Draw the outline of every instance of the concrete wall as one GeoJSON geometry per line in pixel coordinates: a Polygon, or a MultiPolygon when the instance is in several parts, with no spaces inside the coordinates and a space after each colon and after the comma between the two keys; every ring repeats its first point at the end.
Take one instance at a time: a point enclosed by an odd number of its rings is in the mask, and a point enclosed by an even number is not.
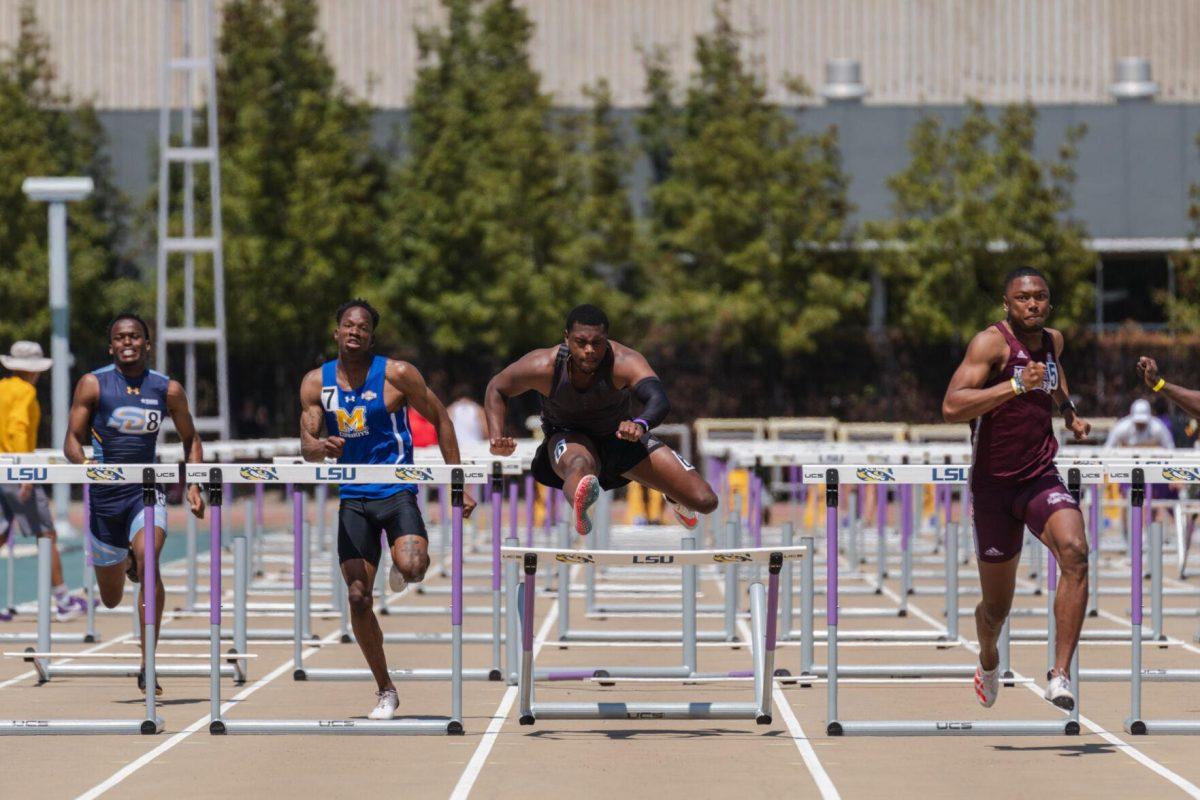
{"type": "MultiPolygon", "coordinates": [[[[1064,105],[1039,108],[1037,150],[1045,159],[1053,157],[1069,126],[1083,122],[1089,129],[1079,148],[1075,194],[1076,212],[1094,238],[1153,237],[1183,237],[1192,233],[1187,214],[1189,185],[1200,184],[1200,154],[1195,141],[1200,131],[1200,104],[1146,105],[1064,105]]],[[[796,112],[802,128],[816,130],[835,124],[840,133],[844,164],[852,178],[850,192],[858,220],[885,218],[890,212],[891,197],[885,182],[908,163],[907,141],[912,127],[924,113],[937,114],[949,124],[957,124],[965,113],[962,105],[924,108],[875,106],[851,107],[823,106],[796,112]]],[[[157,114],[152,111],[102,111],[100,115],[108,134],[119,186],[139,203],[152,191],[152,157],[157,134],[157,114]]],[[[378,111],[373,122],[376,142],[382,147],[390,143],[397,126],[403,128],[406,111],[378,111]]],[[[639,163],[630,179],[638,203],[643,199],[649,175],[645,163],[639,163]]],[[[636,112],[624,109],[620,113],[628,131],[636,112]]]]}

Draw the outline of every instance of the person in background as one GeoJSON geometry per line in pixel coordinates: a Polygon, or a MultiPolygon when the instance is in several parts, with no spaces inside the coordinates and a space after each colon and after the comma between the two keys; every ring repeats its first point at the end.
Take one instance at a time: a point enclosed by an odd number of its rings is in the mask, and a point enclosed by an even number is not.
{"type": "Polygon", "coordinates": [[[1131,406],[1129,415],[1120,419],[1112,428],[1105,443],[1107,448],[1175,449],[1175,442],[1169,428],[1164,422],[1153,415],[1150,403],[1144,399],[1137,399],[1131,406]]]}
{"type": "MultiPolygon", "coordinates": [[[[40,344],[29,341],[17,341],[12,345],[9,356],[0,355],[0,363],[13,374],[0,380],[0,453],[32,453],[35,449],[41,414],[36,389],[40,375],[51,367],[53,359],[45,358],[40,344]]],[[[86,610],[86,599],[71,596],[65,583],[55,527],[47,496],[42,486],[30,484],[2,484],[0,488],[0,499],[5,507],[8,526],[0,535],[0,545],[5,544],[9,536],[18,534],[48,538],[51,542],[51,578],[57,618],[62,622],[77,617],[86,610]]]]}
{"type": "Polygon", "coordinates": [[[461,448],[468,449],[473,446],[480,447],[487,443],[486,426],[486,419],[483,406],[470,397],[470,391],[468,385],[459,383],[451,394],[455,399],[447,408],[454,425],[461,448]]]}

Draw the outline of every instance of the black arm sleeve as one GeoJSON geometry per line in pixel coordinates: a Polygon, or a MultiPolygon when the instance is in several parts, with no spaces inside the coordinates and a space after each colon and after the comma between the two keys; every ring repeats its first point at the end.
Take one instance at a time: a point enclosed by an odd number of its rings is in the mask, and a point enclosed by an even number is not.
{"type": "Polygon", "coordinates": [[[634,394],[643,404],[643,408],[638,418],[647,423],[649,429],[653,429],[665,420],[670,410],[670,404],[665,391],[660,380],[656,377],[644,378],[634,386],[634,394]]]}

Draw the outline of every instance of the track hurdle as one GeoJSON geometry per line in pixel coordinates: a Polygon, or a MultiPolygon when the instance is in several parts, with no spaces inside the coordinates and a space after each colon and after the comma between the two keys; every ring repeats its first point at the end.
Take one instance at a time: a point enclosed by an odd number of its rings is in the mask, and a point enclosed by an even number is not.
{"type": "MultiPolygon", "coordinates": [[[[187,468],[188,480],[207,484],[210,494],[223,477],[226,482],[252,482],[305,484],[328,483],[409,483],[425,485],[449,485],[452,511],[451,539],[452,555],[452,581],[451,604],[452,649],[450,675],[451,699],[449,715],[388,720],[328,719],[226,719],[221,714],[219,681],[212,681],[210,687],[212,715],[209,729],[211,734],[334,734],[456,735],[464,732],[462,720],[462,691],[463,669],[462,638],[463,496],[465,485],[486,483],[488,476],[482,467],[451,465],[235,465],[201,465],[187,468]]],[[[220,640],[220,596],[212,595],[210,621],[212,642],[220,640]]],[[[219,576],[220,547],[212,547],[212,572],[219,576]]],[[[299,569],[294,573],[296,599],[300,596],[304,575],[299,569]]],[[[209,653],[214,669],[221,657],[214,646],[209,653]]],[[[213,540],[219,540],[219,527],[213,530],[213,540]]]]}
{"type": "MultiPolygon", "coordinates": [[[[47,466],[5,467],[0,473],[5,483],[30,483],[64,485],[83,483],[109,484],[118,483],[138,483],[142,485],[144,508],[144,541],[147,545],[144,574],[144,585],[149,588],[144,597],[144,642],[147,690],[144,718],[131,720],[109,719],[80,719],[50,720],[44,719],[0,720],[0,735],[79,734],[157,734],[163,730],[163,720],[157,714],[154,686],[158,670],[155,656],[156,618],[157,550],[154,546],[155,509],[158,482],[176,482],[179,478],[179,467],[158,465],[45,465],[47,466]]],[[[50,543],[48,539],[39,539],[39,580],[49,581],[50,543]]],[[[51,666],[37,657],[34,664],[40,664],[39,673],[51,666]]],[[[46,647],[38,650],[43,654],[49,651],[48,623],[46,629],[46,647]]],[[[58,669],[70,665],[54,665],[58,669]]]]}
{"type": "MultiPolygon", "coordinates": [[[[491,633],[458,634],[463,642],[487,643],[491,645],[492,665],[487,668],[465,668],[461,670],[461,679],[476,681],[499,681],[503,679],[502,599],[500,553],[503,531],[503,509],[504,467],[500,461],[492,462],[488,482],[493,558],[491,622],[491,633]]],[[[302,648],[296,645],[294,680],[331,681],[367,681],[374,678],[367,668],[305,668],[301,660],[302,648]]],[[[388,673],[394,681],[438,681],[452,679],[452,670],[439,668],[391,668],[388,673]]],[[[383,632],[383,643],[433,644],[450,643],[455,634],[437,633],[383,632]]],[[[298,561],[294,570],[299,583],[308,570],[298,561]]],[[[353,635],[343,627],[342,643],[354,642],[353,635]]],[[[440,607],[433,610],[434,614],[453,613],[453,608],[440,607]]],[[[389,615],[399,615],[403,610],[393,607],[389,615]]],[[[470,465],[478,471],[485,467],[481,464],[470,465]]],[[[379,574],[385,573],[381,567],[379,574]]]]}
{"type": "MultiPolygon", "coordinates": [[[[826,561],[828,595],[827,635],[827,733],[831,736],[869,735],[884,736],[925,735],[1035,735],[1056,734],[1077,735],[1079,731],[1079,701],[1067,717],[1056,720],[845,720],[838,716],[838,562],[834,556],[826,561]]],[[[832,555],[838,552],[839,499],[840,489],[844,483],[879,482],[898,484],[950,482],[960,483],[966,480],[966,467],[938,467],[907,465],[855,465],[836,467],[805,467],[804,482],[825,485],[827,552],[832,555]]],[[[1071,681],[1078,692],[1078,654],[1071,663],[1071,681]]],[[[1103,471],[1093,467],[1089,472],[1089,482],[1103,479],[1103,471]]],[[[1001,643],[1002,666],[1005,646],[1001,643]]]]}
{"type": "Polygon", "coordinates": [[[1142,670],[1141,632],[1143,619],[1142,603],[1143,581],[1143,516],[1140,512],[1146,499],[1146,486],[1161,483],[1200,483],[1200,467],[1140,466],[1109,464],[1108,473],[1112,480],[1129,483],[1132,526],[1130,541],[1131,556],[1130,579],[1130,594],[1132,629],[1131,664],[1130,670],[1131,698],[1130,714],[1124,725],[1126,732],[1136,735],[1159,734],[1200,734],[1200,719],[1147,719],[1142,716],[1142,684],[1144,680],[1200,680],[1200,670],[1142,670]]]}
{"type": "Polygon", "coordinates": [[[785,560],[802,558],[806,552],[805,547],[781,548],[753,548],[737,550],[696,550],[646,551],[612,550],[583,551],[567,549],[504,547],[502,557],[519,563],[524,574],[519,603],[521,616],[522,657],[518,691],[521,725],[532,725],[539,719],[754,719],[759,724],[770,724],[772,720],[771,694],[773,678],[780,571],[785,560]],[[769,589],[756,582],[750,586],[754,691],[754,700],[749,702],[665,702],[534,703],[533,698],[535,668],[533,656],[533,632],[537,574],[540,562],[563,565],[580,564],[627,566],[647,564],[690,567],[727,564],[767,564],[769,569],[769,589]]]}

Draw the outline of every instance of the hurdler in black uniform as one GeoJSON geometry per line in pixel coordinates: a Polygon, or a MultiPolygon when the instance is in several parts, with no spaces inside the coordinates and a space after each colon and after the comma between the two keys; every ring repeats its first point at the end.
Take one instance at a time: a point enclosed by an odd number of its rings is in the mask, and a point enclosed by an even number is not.
{"type": "Polygon", "coordinates": [[[574,309],[568,317],[562,345],[532,351],[494,377],[488,386],[485,404],[492,454],[510,455],[516,443],[503,433],[507,398],[535,390],[543,396],[542,420],[545,437],[531,465],[535,478],[544,485],[562,490],[574,504],[576,529],[582,536],[591,530],[588,510],[602,491],[618,488],[632,480],[664,493],[672,503],[679,521],[690,529],[698,524],[697,513],[710,513],[717,507],[717,496],[692,465],[650,433],[668,414],[670,406],[660,380],[640,353],[608,339],[608,319],[597,307],[584,305],[574,309]],[[633,397],[643,404],[639,416],[633,416],[633,397]]]}

